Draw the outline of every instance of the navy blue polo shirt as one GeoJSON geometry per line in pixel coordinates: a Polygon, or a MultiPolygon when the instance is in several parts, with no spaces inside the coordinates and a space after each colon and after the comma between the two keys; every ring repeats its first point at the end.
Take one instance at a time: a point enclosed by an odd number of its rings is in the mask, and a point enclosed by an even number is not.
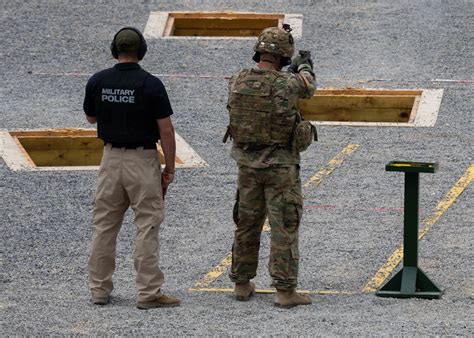
{"type": "MultiPolygon", "coordinates": [[[[160,79],[150,74],[148,74],[145,79],[144,84],[144,96],[146,111],[153,115],[155,119],[162,119],[171,116],[173,113],[166,90],[160,79]]],[[[100,94],[97,87],[103,77],[111,72],[119,71],[124,72],[141,68],[138,63],[118,63],[111,68],[103,70],[94,74],[88,81],[86,86],[83,107],[85,114],[91,117],[96,117],[96,110],[95,106],[96,96],[100,94]]]]}

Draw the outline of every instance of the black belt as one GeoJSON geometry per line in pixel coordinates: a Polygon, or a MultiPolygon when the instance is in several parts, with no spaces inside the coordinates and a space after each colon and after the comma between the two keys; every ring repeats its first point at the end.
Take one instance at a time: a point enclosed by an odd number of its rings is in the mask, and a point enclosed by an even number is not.
{"type": "Polygon", "coordinates": [[[105,143],[105,145],[111,145],[112,148],[116,148],[135,149],[140,148],[142,147],[144,149],[156,149],[156,144],[146,144],[146,145],[131,143],[117,143],[113,142],[115,143],[105,143]]]}

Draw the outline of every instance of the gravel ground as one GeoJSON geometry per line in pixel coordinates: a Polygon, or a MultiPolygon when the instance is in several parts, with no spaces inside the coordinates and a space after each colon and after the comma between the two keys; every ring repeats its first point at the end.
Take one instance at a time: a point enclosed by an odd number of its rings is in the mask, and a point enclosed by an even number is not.
{"type": "MultiPolygon", "coordinates": [[[[433,214],[438,203],[474,161],[473,140],[473,44],[474,1],[351,1],[311,0],[268,1],[259,4],[249,0],[188,1],[3,1],[0,13],[2,45],[0,53],[0,129],[33,128],[88,127],[82,112],[83,89],[88,75],[113,64],[107,48],[116,29],[131,24],[144,29],[150,10],[227,10],[304,13],[303,37],[297,47],[313,50],[319,87],[420,88],[444,88],[444,95],[437,124],[430,128],[319,127],[320,141],[303,154],[301,178],[306,181],[351,142],[360,147],[315,189],[305,189],[306,207],[301,230],[300,289],[349,291],[351,295],[316,295],[313,305],[287,311],[272,307],[273,296],[261,293],[247,303],[235,302],[229,294],[187,291],[228,253],[233,239],[231,214],[237,169],[228,156],[229,146],[220,142],[227,120],[225,108],[226,82],[223,77],[251,64],[251,41],[199,40],[150,40],[143,67],[156,74],[161,74],[175,111],[174,120],[177,131],[210,165],[204,168],[180,170],[167,200],[167,218],[161,230],[162,264],[167,280],[163,291],[182,298],[183,306],[173,309],[143,311],[136,310],[133,262],[133,225],[131,212],[126,215],[117,250],[116,286],[110,306],[97,307],[90,304],[85,269],[92,230],[91,210],[97,172],[13,172],[0,160],[1,291],[0,306],[2,335],[396,335],[474,335],[473,240],[474,198],[472,183],[420,242],[420,267],[445,291],[441,300],[385,299],[360,291],[402,241],[403,174],[384,172],[384,165],[391,160],[435,161],[441,165],[438,173],[421,175],[420,219],[433,214]],[[168,74],[211,75],[215,78],[177,78],[168,74]],[[436,81],[432,79],[470,80],[470,83],[436,81]]],[[[257,286],[268,289],[270,281],[266,269],[269,237],[265,234],[257,286]]],[[[233,287],[225,273],[211,287],[233,287]]]]}

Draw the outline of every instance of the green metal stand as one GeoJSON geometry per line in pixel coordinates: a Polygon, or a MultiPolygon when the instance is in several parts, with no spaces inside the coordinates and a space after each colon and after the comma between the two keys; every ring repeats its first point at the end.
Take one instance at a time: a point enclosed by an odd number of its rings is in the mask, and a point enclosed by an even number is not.
{"type": "Polygon", "coordinates": [[[433,173],[438,169],[438,165],[433,163],[405,162],[393,161],[386,165],[386,171],[394,171],[405,172],[405,183],[404,192],[405,196],[404,205],[404,248],[403,267],[398,273],[376,292],[377,296],[384,297],[407,298],[415,297],[420,298],[436,299],[441,297],[442,292],[426,275],[418,266],[418,220],[419,198],[419,173],[433,173]]]}

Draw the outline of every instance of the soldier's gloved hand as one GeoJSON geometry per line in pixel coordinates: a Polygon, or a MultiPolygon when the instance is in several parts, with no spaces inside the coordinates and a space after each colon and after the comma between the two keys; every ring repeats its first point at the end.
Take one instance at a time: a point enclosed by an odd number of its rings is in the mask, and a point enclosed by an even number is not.
{"type": "Polygon", "coordinates": [[[310,53],[305,51],[300,51],[300,53],[292,59],[292,62],[290,66],[289,65],[289,70],[295,73],[299,72],[302,68],[309,68],[312,72],[313,66],[313,61],[312,61],[310,53]],[[306,65],[306,67],[299,67],[303,65],[306,65]]]}

